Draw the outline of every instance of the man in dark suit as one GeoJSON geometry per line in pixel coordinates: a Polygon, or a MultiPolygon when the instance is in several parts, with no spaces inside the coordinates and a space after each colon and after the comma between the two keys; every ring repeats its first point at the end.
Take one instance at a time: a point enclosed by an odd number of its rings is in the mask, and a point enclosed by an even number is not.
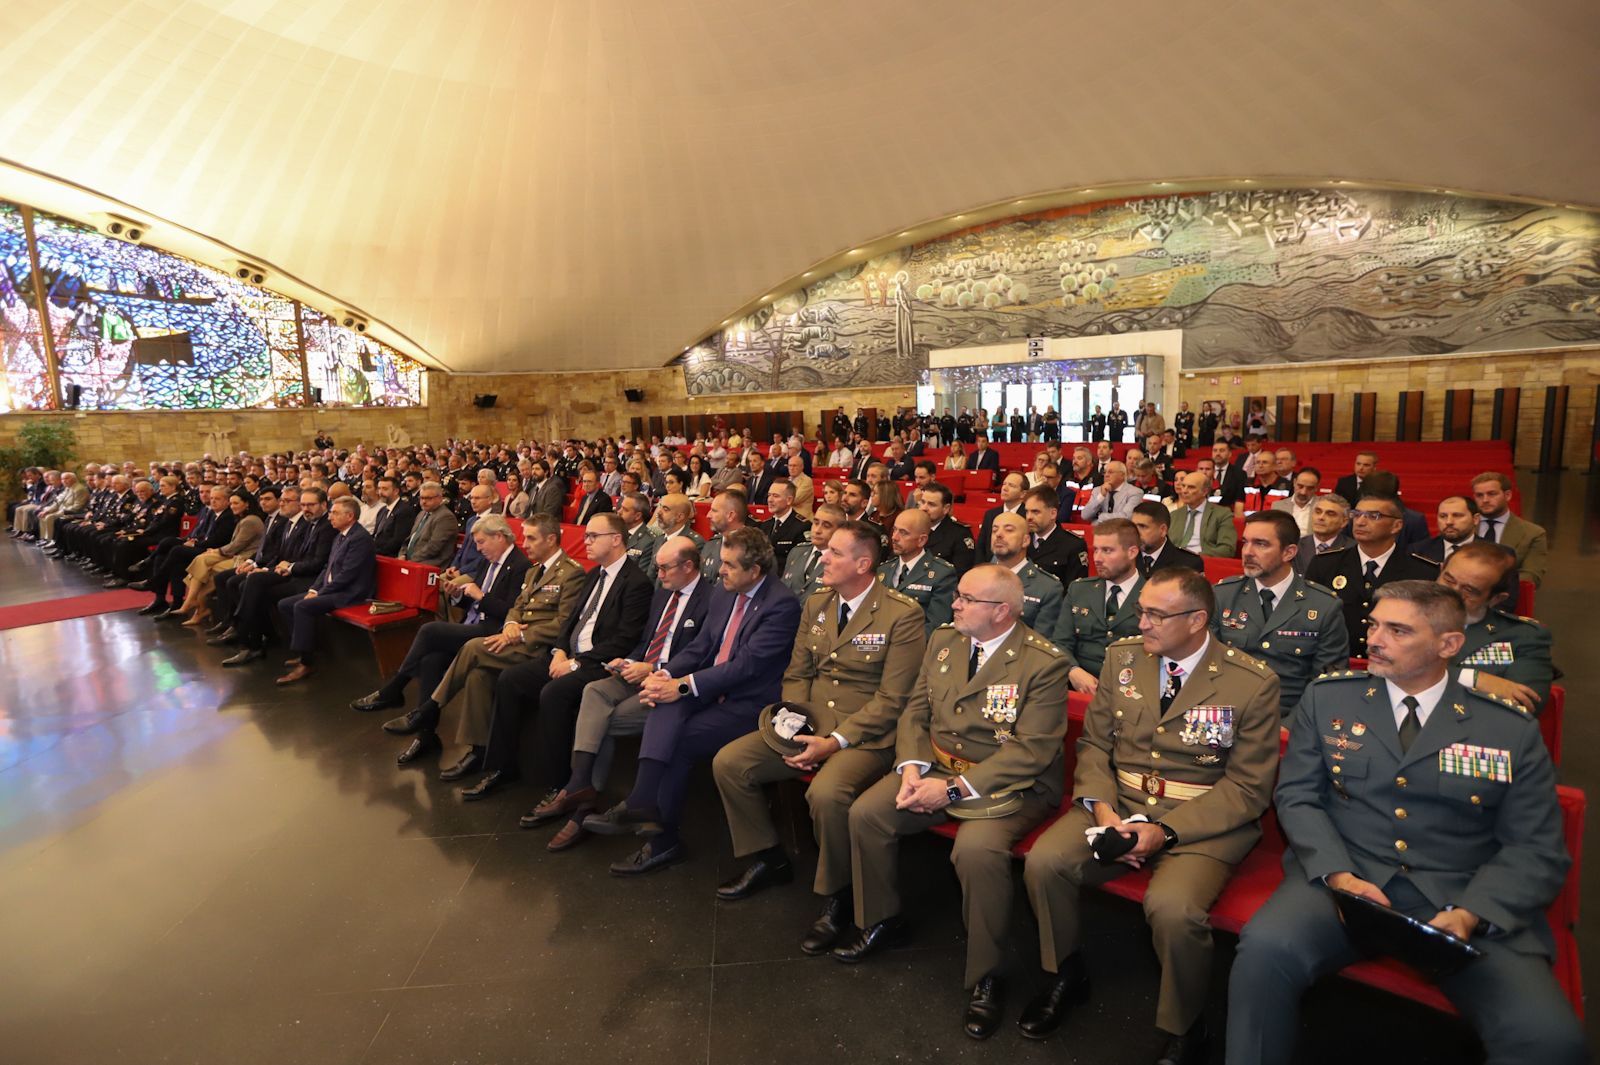
{"type": "MultiPolygon", "coordinates": [[[[1439,534],[1412,546],[1412,554],[1441,566],[1460,548],[1478,541],[1476,534],[1480,522],[1475,502],[1462,494],[1441,499],[1437,513],[1439,534]]],[[[1499,602],[1514,610],[1519,590],[1515,565],[1501,577],[1492,594],[1506,596],[1499,602]]],[[[1508,552],[1514,561],[1516,553],[1503,545],[1498,545],[1508,552]]]]}
{"type": "Polygon", "coordinates": [[[1146,500],[1135,507],[1131,520],[1139,532],[1140,550],[1136,563],[1139,573],[1146,577],[1153,572],[1170,567],[1179,567],[1204,572],[1203,557],[1180,547],[1169,541],[1171,513],[1164,504],[1146,500]]]}
{"type": "Polygon", "coordinates": [[[399,479],[383,475],[377,482],[380,504],[373,524],[372,539],[377,554],[396,558],[407,540],[418,513],[418,508],[409,500],[402,496],[399,479]]]}
{"type": "MultiPolygon", "coordinates": [[[[404,705],[404,691],[409,681],[416,678],[421,693],[434,691],[460,648],[473,637],[491,635],[499,631],[512,604],[516,600],[531,563],[516,547],[513,532],[503,516],[490,514],[475,518],[473,533],[478,557],[468,565],[460,591],[461,600],[469,605],[462,623],[430,622],[420,627],[397,673],[375,691],[351,703],[352,709],[367,712],[404,705]]],[[[434,731],[426,730],[417,734],[413,747],[399,757],[404,766],[440,744],[434,731]]]]}
{"type": "Polygon", "coordinates": [[[788,480],[776,482],[772,485],[766,498],[770,516],[757,525],[772,544],[775,552],[777,572],[782,573],[790,551],[796,546],[810,541],[810,522],[801,517],[795,509],[794,484],[788,480]]]}
{"type": "Polygon", "coordinates": [[[1024,502],[1023,498],[1029,487],[1026,474],[1014,472],[1006,475],[1000,485],[1001,504],[985,512],[976,542],[976,558],[985,559],[992,557],[990,538],[995,517],[1004,512],[1023,514],[1024,502]]]}
{"type": "Polygon", "coordinates": [[[300,516],[285,533],[281,556],[271,568],[254,569],[230,586],[236,602],[229,628],[207,640],[209,646],[240,645],[241,649],[222,663],[226,667],[240,666],[264,656],[264,646],[272,630],[272,609],[280,599],[305,591],[322,571],[331,552],[335,533],[328,517],[326,495],[321,489],[307,488],[300,494],[300,516]]]}
{"type": "Polygon", "coordinates": [[[871,445],[868,441],[862,440],[858,445],[850,469],[849,479],[865,481],[867,468],[875,461],[872,456],[871,445]]]}
{"type": "MultiPolygon", "coordinates": [[[[1026,556],[1036,566],[1057,579],[1064,591],[1072,581],[1087,574],[1087,546],[1082,538],[1076,534],[1060,528],[1056,521],[1058,502],[1055,491],[1041,487],[1030,490],[1025,496],[1024,515],[1032,538],[1026,556]]],[[[1047,634],[1051,629],[1046,628],[1042,631],[1047,634]]]]}
{"type": "Polygon", "coordinates": [[[626,656],[605,663],[612,675],[586,685],[578,702],[541,708],[534,779],[551,783],[567,772],[566,785],[550,790],[533,810],[519,820],[520,827],[530,828],[561,818],[568,820],[546,846],[552,853],[566,850],[588,837],[580,822],[592,810],[608,775],[613,737],[641,733],[650,708],[640,702],[641,684],[677,650],[686,647],[703,628],[715,583],[700,576],[700,551],[693,541],[679,537],[661,544],[653,562],[660,578],[640,641],[626,656]],[[560,748],[560,735],[570,735],[570,762],[560,748]]]}
{"type": "MultiPolygon", "coordinates": [[[[1336,483],[1334,491],[1348,501],[1357,501],[1368,489],[1367,480],[1378,472],[1379,457],[1375,451],[1364,450],[1356,454],[1353,472],[1340,478],[1336,483]]],[[[1400,482],[1396,476],[1393,485],[1393,490],[1398,492],[1400,482]]]]}
{"type": "MultiPolygon", "coordinates": [[[[164,541],[172,545],[163,553],[158,545],[157,552],[161,557],[151,563],[148,571],[152,576],[134,587],[154,592],[155,603],[168,602],[174,605],[163,616],[176,613],[176,605],[184,599],[183,583],[189,564],[204,551],[221,548],[230,541],[237,519],[229,505],[229,491],[219,486],[211,488],[208,507],[202,514],[199,522],[186,539],[164,541]]],[[[172,532],[178,531],[174,523],[172,532]]]]}
{"type": "Polygon", "coordinates": [[[442,567],[453,557],[460,528],[457,518],[445,503],[444,489],[437,482],[429,481],[420,486],[417,501],[420,509],[397,557],[424,565],[442,567]]]}
{"type": "Polygon", "coordinates": [[[374,589],[377,556],[373,538],[359,522],[360,505],[351,495],[335,500],[330,508],[329,520],[335,532],[334,542],[325,568],[305,593],[280,599],[278,608],[291,632],[290,648],[297,656],[289,662],[291,669],[276,680],[280,686],[295,683],[309,675],[314,668],[316,621],[333,610],[369,599],[374,589]]]}
{"type": "Polygon", "coordinates": [[[745,482],[747,504],[759,504],[767,500],[773,484],[782,478],[786,478],[788,474],[786,462],[783,470],[776,470],[769,464],[761,462],[759,453],[752,450],[749,469],[745,482]]]}
{"type": "Polygon", "coordinates": [[[1245,492],[1249,485],[1248,479],[1240,465],[1234,460],[1232,448],[1224,441],[1216,441],[1212,448],[1211,464],[1215,469],[1207,470],[1204,458],[1197,464],[1197,468],[1212,478],[1214,501],[1228,509],[1244,504],[1245,492]]]}
{"type": "Polygon", "coordinates": [[[975,544],[968,527],[956,521],[950,514],[953,504],[953,493],[947,485],[934,481],[919,489],[920,507],[928,517],[931,526],[926,546],[927,550],[951,563],[955,568],[958,578],[974,565],[975,544]]]}
{"type": "Polygon", "coordinates": [[[1000,475],[999,453],[989,448],[987,434],[977,433],[974,448],[967,456],[967,470],[987,470],[990,474],[990,486],[1000,475]]]}
{"type": "MultiPolygon", "coordinates": [[[[652,596],[652,582],[626,554],[626,525],[618,515],[607,513],[590,518],[585,535],[588,557],[596,566],[586,576],[578,601],[583,605],[568,617],[547,657],[541,656],[504,668],[495,682],[492,722],[480,780],[460,794],[469,801],[481,798],[519,778],[519,751],[522,721],[528,713],[542,714],[544,706],[576,705],[586,684],[606,677],[605,665],[627,651],[639,640],[652,596]]],[[[569,731],[556,739],[562,758],[571,750],[572,736],[569,731]]]]}
{"type": "Polygon", "coordinates": [[[595,471],[585,469],[580,478],[581,491],[574,524],[587,525],[589,519],[597,514],[613,512],[614,507],[610,496],[601,490],[599,475],[595,471]]]}
{"type": "Polygon", "coordinates": [[[585,818],[582,827],[605,835],[636,834],[653,837],[630,858],[610,866],[613,873],[630,877],[658,870],[685,857],[677,829],[690,771],[730,741],[755,729],[760,711],[779,697],[784,670],[791,655],[800,622],[800,602],[774,575],[775,558],[769,543],[757,529],[738,529],[723,542],[722,589],[716,592],[701,634],[644,682],[641,701],[653,707],[645,726],[635,787],[629,797],[606,813],[585,818]]]}
{"type": "Polygon", "coordinates": [[[1354,657],[1366,657],[1368,621],[1377,590],[1387,583],[1403,580],[1437,581],[1438,567],[1429,562],[1406,553],[1398,545],[1403,519],[1403,507],[1394,496],[1368,495],[1361,500],[1351,513],[1355,546],[1319,556],[1307,567],[1306,579],[1329,588],[1341,599],[1350,640],[1350,654],[1354,657]]]}
{"type": "Polygon", "coordinates": [[[562,520],[566,503],[567,487],[564,479],[550,472],[550,465],[543,460],[535,460],[530,464],[536,487],[530,492],[529,516],[539,513],[549,514],[559,524],[562,520]]]}
{"type": "Polygon", "coordinates": [[[211,599],[211,616],[218,621],[205,635],[213,637],[224,633],[233,625],[232,616],[237,604],[237,584],[256,569],[270,569],[283,557],[287,535],[300,517],[300,489],[294,485],[286,485],[281,490],[264,488],[256,497],[265,510],[269,502],[272,508],[267,517],[261,542],[252,556],[240,560],[233,569],[217,573],[211,599]]]}

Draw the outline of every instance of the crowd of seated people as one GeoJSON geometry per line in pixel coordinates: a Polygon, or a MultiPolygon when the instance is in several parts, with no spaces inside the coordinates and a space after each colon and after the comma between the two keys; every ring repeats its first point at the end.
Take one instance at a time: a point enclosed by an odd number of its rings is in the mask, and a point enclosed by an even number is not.
{"type": "Polygon", "coordinates": [[[730,904],[794,878],[763,788],[802,780],[820,854],[812,887],[821,911],[799,940],[801,951],[859,964],[908,935],[896,855],[900,838],[949,821],[967,931],[965,1033],[986,1039],[1003,1020],[1017,841],[1039,831],[1020,873],[1040,928],[1040,978],[1017,1023],[1029,1038],[1048,1038],[1089,992],[1090,969],[1079,935],[1078,890],[1140,869],[1152,872],[1144,907],[1162,969],[1156,1017],[1163,1063],[1204,1059],[1211,942],[1205,913],[1256,841],[1275,789],[1290,875],[1242,936],[1227,1023],[1229,1061],[1288,1061],[1300,992],[1356,957],[1337,920],[1334,887],[1386,903],[1481,946],[1485,960],[1440,984],[1497,1056],[1509,1047],[1555,1061],[1580,1060],[1583,1037],[1552,974],[1543,914],[1568,868],[1550,766],[1536,722],[1557,677],[1545,628],[1511,612],[1520,580],[1538,585],[1546,568],[1545,531],[1510,512],[1511,479],[1495,471],[1467,477],[1438,507],[1436,536],[1369,452],[1333,492],[1288,449],[1219,441],[1187,472],[1172,432],[1141,415],[1145,446],[1116,459],[1108,442],[1066,450],[1049,438],[1029,469],[1002,470],[978,422],[956,468],[993,474],[997,503],[971,524],[956,520],[954,492],[926,452],[916,417],[898,418],[882,457],[846,418],[830,449],[794,435],[757,448],[746,430],[712,437],[337,448],[168,463],[25,471],[11,533],[115,586],[151,593],[142,615],[192,626],[230,669],[281,655],[276,684],[299,684],[332,655],[327,614],[372,600],[380,557],[436,567],[440,601],[397,670],[351,706],[361,712],[404,709],[381,727],[404,740],[399,766],[428,764],[468,802],[525,787],[524,828],[554,827],[545,849],[566,854],[596,835],[637,836],[639,848],[609,868],[620,877],[642,877],[691,858],[681,835],[690,776],[710,770],[742,870],[716,890],[730,904]],[[1073,771],[1064,767],[1068,693],[1090,699],[1073,771]],[[638,736],[635,779],[611,790],[615,740],[638,736]],[[1459,749],[1503,755],[1504,772],[1462,758],[1419,757],[1459,749]],[[1211,560],[1235,561],[1233,575],[1207,580],[1211,560]],[[561,525],[581,526],[582,557],[561,525]],[[449,755],[440,727],[455,718],[449,755]]]}

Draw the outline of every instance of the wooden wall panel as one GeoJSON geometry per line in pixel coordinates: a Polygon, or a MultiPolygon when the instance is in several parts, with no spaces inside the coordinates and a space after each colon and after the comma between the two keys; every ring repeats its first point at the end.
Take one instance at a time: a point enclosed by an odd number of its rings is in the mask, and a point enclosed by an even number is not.
{"type": "Polygon", "coordinates": [[[1274,413],[1276,418],[1275,438],[1280,441],[1295,442],[1299,440],[1299,395],[1294,394],[1276,396],[1274,413]]]}
{"type": "Polygon", "coordinates": [[[1312,395],[1312,411],[1309,440],[1315,442],[1331,442],[1333,438],[1333,420],[1335,396],[1330,393],[1317,393],[1312,395]]]}
{"type": "Polygon", "coordinates": [[[1352,395],[1352,421],[1351,440],[1360,442],[1374,441],[1376,436],[1377,392],[1359,392],[1352,395]]]}
{"type": "Polygon", "coordinates": [[[1424,393],[1420,390],[1405,390],[1398,394],[1396,437],[1397,441],[1420,441],[1422,437],[1422,429],[1424,405],[1424,393]]]}

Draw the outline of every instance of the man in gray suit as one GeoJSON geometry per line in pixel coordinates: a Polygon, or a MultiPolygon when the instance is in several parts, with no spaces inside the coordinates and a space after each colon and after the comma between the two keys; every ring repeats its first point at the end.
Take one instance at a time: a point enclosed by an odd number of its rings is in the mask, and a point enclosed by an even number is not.
{"type": "Polygon", "coordinates": [[[1367,646],[1373,672],[1343,671],[1312,682],[1295,712],[1276,792],[1277,817],[1288,840],[1282,884],[1243,930],[1230,979],[1227,1062],[1271,1065],[1294,1060],[1300,994],[1316,980],[1362,958],[1340,919],[1334,889],[1371,899],[1472,943],[1482,955],[1437,984],[1486,1044],[1488,1061],[1586,1062],[1584,1032],[1550,970],[1554,944],[1543,912],[1561,889],[1570,865],[1551,763],[1534,718],[1512,702],[1460,686],[1450,668],[1464,641],[1465,610],[1460,595],[1436,582],[1397,581],[1378,589],[1367,646]]]}
{"type": "Polygon", "coordinates": [[[69,471],[61,473],[61,490],[55,500],[38,512],[38,535],[41,543],[52,542],[57,521],[64,519],[71,520],[87,512],[89,497],[89,488],[78,479],[77,475],[69,471]]]}
{"type": "Polygon", "coordinates": [[[1338,494],[1330,494],[1317,498],[1311,509],[1311,534],[1300,538],[1293,564],[1297,574],[1303,576],[1311,563],[1318,555],[1339,551],[1354,545],[1355,541],[1348,533],[1350,503],[1338,494]]]}
{"type": "Polygon", "coordinates": [[[558,524],[563,520],[567,491],[565,479],[552,473],[548,460],[536,459],[530,463],[535,486],[530,492],[529,516],[540,513],[549,514],[558,524]]]}
{"type": "Polygon", "coordinates": [[[456,550],[456,540],[460,530],[459,520],[445,503],[444,490],[438,482],[428,481],[419,488],[419,501],[421,509],[399,554],[400,558],[422,564],[442,567],[448,564],[456,550]]]}

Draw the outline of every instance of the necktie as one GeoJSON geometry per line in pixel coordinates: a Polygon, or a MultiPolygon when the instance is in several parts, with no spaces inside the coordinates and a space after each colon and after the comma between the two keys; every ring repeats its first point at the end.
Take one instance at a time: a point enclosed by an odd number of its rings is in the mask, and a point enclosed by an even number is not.
{"type": "Polygon", "coordinates": [[[580,646],[584,631],[603,599],[608,577],[607,571],[602,568],[595,588],[580,614],[571,639],[571,650],[575,655],[583,652],[580,646]]]}
{"type": "Polygon", "coordinates": [[[1276,596],[1271,589],[1261,589],[1261,596],[1263,619],[1271,615],[1276,600],[1276,596]]]}
{"type": "Polygon", "coordinates": [[[748,596],[740,594],[736,598],[719,651],[714,661],[715,665],[724,664],[731,656],[733,647],[748,601],[748,596]]]}
{"type": "Polygon", "coordinates": [[[407,540],[403,553],[404,557],[409,559],[415,546],[421,537],[429,520],[429,516],[425,514],[419,517],[414,524],[413,530],[407,540]]]}
{"type": "Polygon", "coordinates": [[[1160,698],[1160,704],[1163,714],[1167,711],[1181,690],[1183,671],[1176,661],[1168,661],[1166,669],[1167,674],[1160,698]]]}
{"type": "MultiPolygon", "coordinates": [[[[486,596],[492,587],[499,568],[499,563],[495,562],[490,565],[481,588],[482,593],[486,596]]],[[[468,610],[465,620],[465,624],[474,624],[482,617],[482,597],[468,610]]]]}
{"type": "Polygon", "coordinates": [[[968,665],[968,679],[971,680],[981,666],[982,660],[982,649],[981,645],[974,643],[968,665]]]}
{"type": "Polygon", "coordinates": [[[1121,589],[1119,585],[1113,584],[1110,587],[1105,606],[1105,612],[1108,619],[1112,618],[1117,612],[1120,606],[1121,589]]]}
{"type": "Polygon", "coordinates": [[[379,508],[374,523],[374,535],[378,534],[382,532],[387,522],[390,515],[389,505],[385,504],[379,508]]]}
{"type": "Polygon", "coordinates": [[[895,584],[896,589],[902,588],[906,583],[909,578],[910,572],[910,568],[902,558],[899,564],[899,572],[895,584]]]}
{"type": "Polygon", "coordinates": [[[655,665],[659,662],[674,621],[680,596],[680,592],[673,592],[671,595],[656,629],[647,648],[645,658],[648,663],[655,665]]]}
{"type": "Polygon", "coordinates": [[[1421,725],[1418,714],[1419,702],[1414,696],[1407,696],[1402,702],[1403,706],[1407,708],[1407,712],[1399,727],[1399,740],[1403,753],[1407,751],[1414,741],[1420,731],[1421,725]]]}
{"type": "Polygon", "coordinates": [[[1369,559],[1366,563],[1365,568],[1365,578],[1367,582],[1371,582],[1377,579],[1378,573],[1378,563],[1374,560],[1369,559]]]}
{"type": "Polygon", "coordinates": [[[813,546],[813,552],[804,569],[803,574],[803,584],[809,585],[816,565],[820,558],[820,552],[813,546]]]}
{"type": "Polygon", "coordinates": [[[1198,539],[1200,527],[1200,508],[1190,508],[1188,521],[1186,525],[1186,534],[1185,539],[1186,543],[1193,542],[1198,539]]]}
{"type": "Polygon", "coordinates": [[[1325,553],[1332,550],[1333,546],[1332,541],[1326,542],[1317,541],[1316,546],[1316,552],[1319,554],[1325,553]]]}
{"type": "Polygon", "coordinates": [[[1499,519],[1486,519],[1485,526],[1485,531],[1482,538],[1488,542],[1492,543],[1497,542],[1496,528],[1499,519]]]}
{"type": "Polygon", "coordinates": [[[1151,572],[1154,562],[1154,555],[1143,552],[1140,557],[1139,570],[1140,574],[1146,576],[1151,572]]]}
{"type": "Polygon", "coordinates": [[[839,609],[837,628],[838,633],[842,633],[846,627],[851,613],[848,602],[841,601],[839,609]]]}

